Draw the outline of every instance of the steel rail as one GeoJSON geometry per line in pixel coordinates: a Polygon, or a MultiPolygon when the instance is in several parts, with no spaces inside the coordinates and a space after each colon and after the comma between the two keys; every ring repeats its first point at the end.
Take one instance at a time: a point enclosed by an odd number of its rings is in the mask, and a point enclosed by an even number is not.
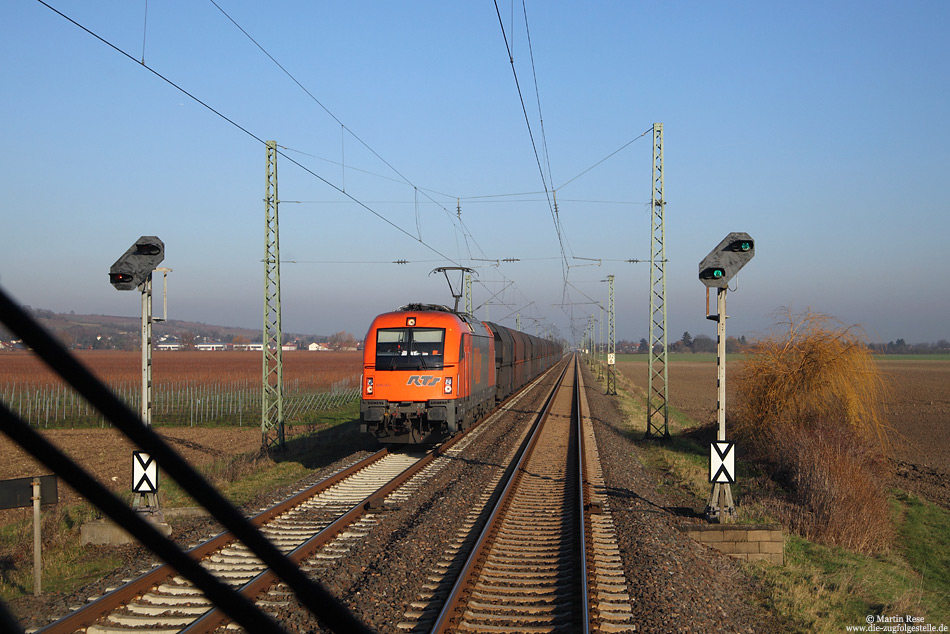
{"type": "Polygon", "coordinates": [[[541,412],[535,420],[530,433],[520,449],[518,458],[510,469],[507,481],[497,502],[462,569],[457,580],[448,596],[442,609],[431,630],[431,634],[444,634],[462,614],[464,596],[471,591],[473,573],[486,556],[496,529],[496,520],[504,514],[517,487],[518,480],[540,437],[540,432],[552,409],[556,397],[568,372],[568,367],[572,362],[576,368],[576,360],[572,359],[571,363],[566,363],[563,371],[549,394],[541,412]]]}
{"type": "MultiPolygon", "coordinates": [[[[466,434],[458,434],[431,451],[396,477],[355,505],[348,511],[288,554],[287,558],[297,565],[313,556],[318,550],[373,508],[377,507],[379,502],[402,486],[410,479],[419,473],[433,461],[466,436],[466,434]]],[[[229,616],[216,606],[204,614],[190,625],[180,630],[180,634],[208,634],[229,621],[229,616]]],[[[271,569],[267,569],[242,587],[240,593],[252,600],[264,592],[277,581],[278,577],[271,569]]]]}
{"type": "MultiPolygon", "coordinates": [[[[36,631],[35,634],[69,634],[94,623],[140,595],[180,573],[172,566],[163,563],[129,582],[36,631]]],[[[265,526],[270,520],[303,503],[385,457],[390,452],[385,448],[303,490],[250,518],[250,523],[257,527],[265,526]]],[[[332,524],[287,555],[294,564],[305,559],[349,525],[358,520],[363,513],[360,509],[374,506],[416,472],[414,465],[398,477],[398,486],[386,486],[369,496],[332,524]]],[[[232,533],[225,531],[186,552],[193,560],[198,561],[238,541],[232,533]]],[[[271,568],[236,591],[252,599],[277,580],[271,568]]],[[[443,443],[417,464],[420,469],[479,427],[492,414],[488,414],[468,429],[443,443]]],[[[220,624],[231,619],[218,608],[212,608],[184,631],[193,632],[205,631],[203,623],[214,621],[220,624]]],[[[524,390],[520,390],[498,405],[500,410],[524,390]]]]}
{"type": "Polygon", "coordinates": [[[582,604],[582,634],[587,634],[591,628],[591,615],[588,601],[591,570],[588,564],[587,548],[588,544],[588,520],[587,511],[590,499],[588,483],[587,455],[584,428],[584,420],[581,395],[584,391],[584,385],[582,375],[577,364],[575,364],[574,390],[575,389],[573,418],[575,422],[577,451],[578,455],[577,472],[578,501],[579,533],[579,563],[582,604]]]}
{"type": "MultiPolygon", "coordinates": [[[[38,630],[34,634],[69,634],[90,625],[126,603],[132,598],[160,584],[178,573],[176,569],[168,564],[163,564],[76,610],[64,617],[38,630]]],[[[301,504],[383,458],[388,454],[388,450],[383,449],[330,476],[250,518],[249,521],[255,526],[263,526],[272,519],[301,504]]],[[[187,551],[187,555],[198,561],[236,541],[236,537],[231,532],[225,531],[187,551]]]]}
{"type": "MultiPolygon", "coordinates": [[[[232,531],[263,562],[276,569],[281,577],[312,613],[327,627],[334,631],[369,632],[368,628],[323,587],[288,562],[280,551],[189,464],[122,402],[31,317],[0,289],[0,320],[68,383],[79,392],[128,438],[155,459],[174,480],[226,528],[232,531]]],[[[72,486],[161,558],[171,563],[185,576],[203,590],[211,600],[225,608],[237,620],[253,631],[282,631],[270,618],[196,563],[175,544],[138,515],[62,452],[5,407],[0,406],[0,416],[5,424],[3,431],[38,460],[58,474],[68,478],[72,486]]]]}

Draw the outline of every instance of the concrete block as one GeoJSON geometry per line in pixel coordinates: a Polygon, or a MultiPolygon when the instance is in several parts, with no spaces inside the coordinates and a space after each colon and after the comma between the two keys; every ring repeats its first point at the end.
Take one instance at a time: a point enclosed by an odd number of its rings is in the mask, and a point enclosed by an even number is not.
{"type": "Polygon", "coordinates": [[[178,508],[163,508],[162,511],[166,518],[195,517],[207,517],[211,515],[207,510],[202,507],[180,507],[178,508]]]}
{"type": "Polygon", "coordinates": [[[772,533],[776,532],[778,531],[773,531],[758,529],[753,530],[749,530],[747,534],[749,541],[772,541],[772,533]]]}
{"type": "MultiPolygon", "coordinates": [[[[114,523],[111,519],[105,518],[83,524],[80,529],[82,544],[105,545],[118,545],[136,542],[135,538],[121,527],[114,523]]],[[[172,531],[170,525],[164,522],[152,522],[153,526],[164,536],[170,536],[172,531]]]]}
{"type": "Polygon", "coordinates": [[[702,543],[708,543],[710,544],[723,541],[723,532],[720,530],[711,530],[707,531],[699,531],[691,533],[691,536],[702,543]]]}
{"type": "Polygon", "coordinates": [[[737,553],[760,553],[759,548],[760,542],[754,541],[747,541],[745,542],[736,542],[734,549],[732,552],[737,553]]]}
{"type": "Polygon", "coordinates": [[[776,524],[766,525],[736,525],[690,524],[678,526],[679,530],[698,542],[706,545],[735,558],[745,560],[752,559],[769,561],[780,565],[784,565],[784,538],[781,526],[776,524]]]}
{"type": "Polygon", "coordinates": [[[723,531],[723,541],[729,541],[733,542],[746,541],[748,540],[748,531],[744,530],[729,529],[723,531]]]}

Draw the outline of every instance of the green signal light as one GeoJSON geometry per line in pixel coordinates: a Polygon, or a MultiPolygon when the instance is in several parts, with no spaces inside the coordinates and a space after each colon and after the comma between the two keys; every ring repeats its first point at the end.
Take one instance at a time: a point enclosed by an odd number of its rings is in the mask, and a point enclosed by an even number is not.
{"type": "Polygon", "coordinates": [[[754,241],[750,240],[740,240],[742,239],[733,241],[723,248],[726,251],[745,253],[752,251],[754,247],[754,241]]]}
{"type": "Polygon", "coordinates": [[[725,269],[718,267],[710,267],[703,270],[700,274],[700,279],[705,279],[718,280],[725,277],[725,269]]]}

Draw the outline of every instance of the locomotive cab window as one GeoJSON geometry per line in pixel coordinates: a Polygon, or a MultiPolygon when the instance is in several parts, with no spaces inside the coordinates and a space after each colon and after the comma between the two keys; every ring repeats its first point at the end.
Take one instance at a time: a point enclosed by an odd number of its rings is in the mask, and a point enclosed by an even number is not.
{"type": "Polygon", "coordinates": [[[445,329],[427,328],[389,328],[377,330],[375,370],[414,370],[443,368],[445,329]]]}

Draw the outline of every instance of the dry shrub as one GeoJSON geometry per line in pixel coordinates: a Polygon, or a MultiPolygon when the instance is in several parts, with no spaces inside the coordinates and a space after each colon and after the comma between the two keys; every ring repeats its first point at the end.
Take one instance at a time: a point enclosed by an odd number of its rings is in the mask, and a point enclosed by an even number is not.
{"type": "Polygon", "coordinates": [[[787,309],[783,309],[785,331],[757,341],[752,348],[753,356],[742,364],[734,379],[737,392],[737,420],[734,429],[748,439],[793,428],[805,428],[831,425],[848,427],[854,435],[887,451],[889,447],[888,435],[890,430],[881,410],[885,394],[885,385],[875,361],[861,338],[858,327],[832,327],[830,317],[809,311],[801,315],[792,315],[787,309]]]}
{"type": "Polygon", "coordinates": [[[791,429],[776,437],[771,449],[778,473],[792,489],[794,503],[785,507],[784,520],[804,538],[844,547],[858,552],[875,553],[885,549],[893,536],[893,528],[889,518],[887,498],[882,484],[885,479],[884,460],[870,445],[854,437],[845,427],[820,427],[791,429]]]}
{"type": "Polygon", "coordinates": [[[886,546],[892,531],[888,517],[884,481],[889,428],[881,410],[886,388],[875,362],[855,327],[845,328],[833,326],[831,318],[811,311],[798,316],[783,310],[782,331],[755,343],[752,356],[742,364],[733,380],[736,388],[736,412],[732,427],[760,459],[773,468],[773,477],[790,487],[793,505],[784,514],[792,527],[809,538],[865,552],[874,552],[886,546]]]}

